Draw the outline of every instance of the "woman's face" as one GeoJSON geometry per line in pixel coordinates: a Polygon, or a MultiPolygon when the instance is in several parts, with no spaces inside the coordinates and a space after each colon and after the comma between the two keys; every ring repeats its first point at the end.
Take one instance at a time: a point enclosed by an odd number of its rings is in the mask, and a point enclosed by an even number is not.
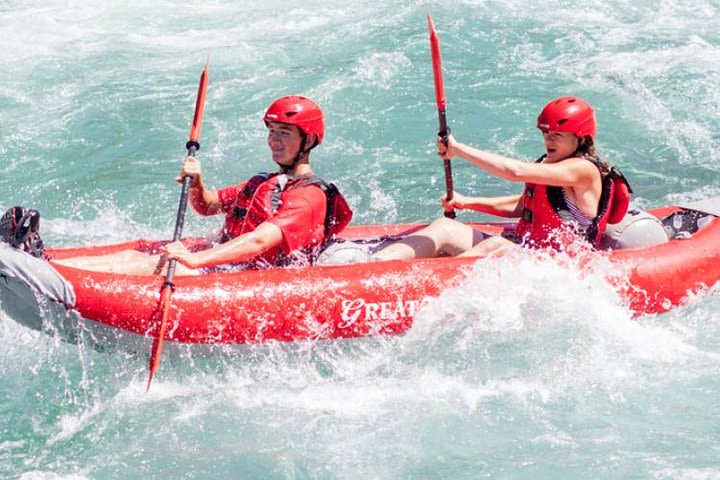
{"type": "Polygon", "coordinates": [[[574,134],[567,132],[549,130],[542,132],[544,144],[546,149],[547,157],[547,161],[551,162],[563,160],[572,156],[577,150],[579,146],[579,140],[574,134]]]}

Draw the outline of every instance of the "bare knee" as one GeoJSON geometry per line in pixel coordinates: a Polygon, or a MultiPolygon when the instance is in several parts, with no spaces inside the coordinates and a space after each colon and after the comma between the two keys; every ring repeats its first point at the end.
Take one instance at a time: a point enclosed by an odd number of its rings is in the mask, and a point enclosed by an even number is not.
{"type": "Polygon", "coordinates": [[[448,218],[444,217],[440,217],[432,222],[427,228],[429,230],[435,231],[443,236],[447,236],[451,235],[464,228],[471,228],[455,220],[448,218]]]}
{"type": "Polygon", "coordinates": [[[449,218],[441,217],[433,222],[428,228],[437,244],[437,253],[455,256],[472,248],[479,240],[474,229],[467,225],[449,218]]]}

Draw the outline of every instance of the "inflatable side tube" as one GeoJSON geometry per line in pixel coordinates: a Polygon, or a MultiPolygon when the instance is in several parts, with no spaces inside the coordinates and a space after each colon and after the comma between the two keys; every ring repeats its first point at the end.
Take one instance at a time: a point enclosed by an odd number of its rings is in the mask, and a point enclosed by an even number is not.
{"type": "Polygon", "coordinates": [[[703,213],[715,216],[716,217],[720,216],[720,197],[714,197],[687,204],[679,205],[681,208],[693,210],[703,213]]]}

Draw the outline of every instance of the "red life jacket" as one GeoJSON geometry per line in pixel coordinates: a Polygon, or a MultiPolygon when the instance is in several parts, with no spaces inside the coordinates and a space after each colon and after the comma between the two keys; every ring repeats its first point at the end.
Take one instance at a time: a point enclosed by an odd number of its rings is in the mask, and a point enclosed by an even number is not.
{"type": "Polygon", "coordinates": [[[227,211],[225,225],[222,232],[222,241],[226,241],[254,230],[257,226],[271,218],[275,214],[282,203],[284,193],[297,188],[315,186],[321,189],[325,194],[327,203],[326,208],[324,235],[326,241],[343,230],[350,222],[352,218],[352,211],[344,198],[335,185],[327,182],[316,176],[295,176],[278,173],[269,174],[261,173],[247,181],[234,202],[227,211]]]}
{"type": "MultiPolygon", "coordinates": [[[[568,208],[561,188],[527,182],[521,199],[522,207],[522,215],[516,230],[516,239],[532,247],[550,247],[561,250],[579,234],[567,223],[557,213],[568,208]]],[[[595,248],[600,248],[600,242],[608,224],[619,223],[627,212],[632,191],[628,182],[619,170],[604,163],[596,157],[587,154],[584,158],[592,162],[600,171],[602,178],[602,190],[599,202],[598,214],[582,236],[595,248]]],[[[538,161],[544,161],[545,154],[538,161]]]]}

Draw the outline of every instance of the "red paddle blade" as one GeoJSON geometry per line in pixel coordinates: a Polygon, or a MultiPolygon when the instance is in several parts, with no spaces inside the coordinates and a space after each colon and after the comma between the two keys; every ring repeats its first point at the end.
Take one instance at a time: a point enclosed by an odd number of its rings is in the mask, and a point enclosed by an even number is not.
{"type": "Polygon", "coordinates": [[[209,79],[208,68],[209,56],[200,77],[200,78],[193,121],[190,132],[189,139],[190,142],[199,142],[202,124],[207,87],[209,79]]]}
{"type": "Polygon", "coordinates": [[[158,333],[153,342],[149,363],[149,376],[146,391],[149,391],[152,380],[159,366],[162,352],[163,342],[168,320],[171,302],[172,288],[169,286],[165,286],[162,291],[160,302],[160,309],[162,309],[162,315],[158,333]]]}
{"type": "Polygon", "coordinates": [[[445,92],[442,69],[440,46],[438,35],[435,29],[434,24],[429,14],[427,16],[430,39],[431,52],[435,90],[436,100],[438,110],[445,110],[446,102],[445,92]]]}

